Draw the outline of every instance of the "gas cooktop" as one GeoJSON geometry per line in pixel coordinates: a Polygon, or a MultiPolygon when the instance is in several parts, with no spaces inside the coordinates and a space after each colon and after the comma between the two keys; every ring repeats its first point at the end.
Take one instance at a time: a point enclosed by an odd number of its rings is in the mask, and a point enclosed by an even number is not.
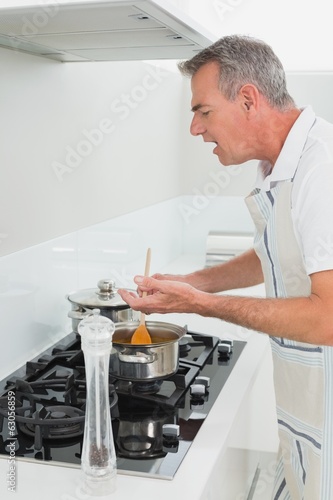
{"type": "MultiPolygon", "coordinates": [[[[247,342],[226,340],[202,333],[188,332],[180,341],[179,371],[167,378],[141,384],[109,377],[110,408],[117,459],[117,468],[120,473],[168,479],[173,478],[241,354],[247,342]]],[[[71,333],[60,342],[40,355],[0,382],[0,458],[8,458],[15,444],[15,457],[20,460],[39,461],[52,464],[80,468],[85,414],[86,388],[84,359],[79,334],[71,333]]]]}

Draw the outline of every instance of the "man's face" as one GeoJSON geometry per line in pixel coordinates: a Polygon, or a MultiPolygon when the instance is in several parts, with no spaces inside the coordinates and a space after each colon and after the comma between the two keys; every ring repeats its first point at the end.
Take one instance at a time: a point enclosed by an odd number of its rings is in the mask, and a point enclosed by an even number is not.
{"type": "Polygon", "coordinates": [[[216,144],[213,153],[217,155],[221,163],[226,166],[239,164],[249,159],[249,151],[250,145],[247,131],[248,127],[248,123],[246,119],[246,114],[241,96],[237,96],[235,101],[231,102],[226,99],[218,88],[219,76],[219,68],[217,63],[211,62],[202,66],[192,78],[191,84],[192,92],[192,110],[194,114],[190,129],[192,135],[202,135],[204,142],[212,142],[216,144]]]}

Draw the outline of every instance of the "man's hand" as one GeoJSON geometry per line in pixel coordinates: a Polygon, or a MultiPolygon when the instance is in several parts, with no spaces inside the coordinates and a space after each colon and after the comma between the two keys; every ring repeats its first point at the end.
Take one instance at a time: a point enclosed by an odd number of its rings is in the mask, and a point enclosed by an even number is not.
{"type": "Polygon", "coordinates": [[[166,279],[166,275],[156,275],[153,277],[135,276],[134,281],[138,286],[138,294],[122,289],[118,290],[119,294],[126,303],[134,310],[144,311],[146,314],[157,313],[165,313],[178,312],[180,313],[193,312],[196,304],[196,295],[200,293],[191,286],[185,282],[166,279]],[[146,297],[141,297],[144,291],[148,293],[146,297]]]}

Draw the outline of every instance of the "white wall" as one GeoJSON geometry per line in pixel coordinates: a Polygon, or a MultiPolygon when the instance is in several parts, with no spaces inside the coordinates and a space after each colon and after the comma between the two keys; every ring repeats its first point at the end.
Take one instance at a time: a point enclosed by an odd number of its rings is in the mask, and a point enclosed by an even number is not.
{"type": "Polygon", "coordinates": [[[166,70],[143,62],[95,63],[64,64],[0,48],[0,61],[2,76],[0,80],[1,111],[0,116],[1,141],[0,154],[1,188],[0,203],[0,255],[4,255],[49,239],[176,196],[180,194],[179,171],[179,157],[181,78],[178,72],[166,70]]]}

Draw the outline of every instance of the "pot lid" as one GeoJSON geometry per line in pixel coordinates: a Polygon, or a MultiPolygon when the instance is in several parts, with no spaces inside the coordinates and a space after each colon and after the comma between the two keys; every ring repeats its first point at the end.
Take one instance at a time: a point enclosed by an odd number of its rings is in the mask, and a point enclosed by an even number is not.
{"type": "Polygon", "coordinates": [[[129,308],[128,304],[125,302],[117,292],[115,282],[111,279],[103,279],[97,282],[98,288],[90,289],[86,289],[71,293],[66,298],[71,302],[86,308],[105,308],[122,309],[129,308]]]}

